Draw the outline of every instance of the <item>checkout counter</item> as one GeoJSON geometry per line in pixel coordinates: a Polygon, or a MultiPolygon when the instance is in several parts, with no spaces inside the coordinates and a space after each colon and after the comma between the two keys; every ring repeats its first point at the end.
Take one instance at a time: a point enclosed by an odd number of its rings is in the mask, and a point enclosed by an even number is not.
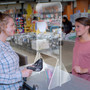
{"type": "Polygon", "coordinates": [[[49,78],[47,75],[47,69],[51,68],[49,69],[51,70],[52,69],[53,71],[53,67],[47,64],[45,64],[45,66],[49,67],[39,72],[33,72],[31,76],[27,78],[26,84],[27,84],[32,87],[34,86],[32,85],[37,85],[37,90],[90,90],[90,82],[86,80],[80,78],[72,75],[72,74],[66,72],[62,70],[56,69],[59,70],[59,71],[52,73],[52,75],[53,73],[52,78],[49,78]],[[64,82],[64,83],[60,85],[57,83],[59,81],[57,79],[58,75],[55,76],[57,77],[53,77],[56,75],[53,74],[58,74],[57,72],[59,72],[60,70],[61,74],[62,75],[63,75],[61,79],[63,80],[64,78],[70,78],[64,82]],[[52,86],[55,85],[57,86],[52,86]],[[66,77],[65,76],[66,74],[66,77]],[[55,79],[56,78],[56,81],[55,79]],[[53,79],[55,80],[52,80],[53,79]]]}
{"type": "MultiPolygon", "coordinates": [[[[62,86],[58,86],[50,90],[90,90],[90,82],[87,81],[80,78],[74,76],[70,74],[71,80],[63,84],[62,86]]],[[[42,72],[33,76],[30,77],[26,83],[31,86],[35,84],[38,85],[38,90],[48,90],[49,83],[47,77],[46,73],[44,72],[46,71],[42,72]]]]}

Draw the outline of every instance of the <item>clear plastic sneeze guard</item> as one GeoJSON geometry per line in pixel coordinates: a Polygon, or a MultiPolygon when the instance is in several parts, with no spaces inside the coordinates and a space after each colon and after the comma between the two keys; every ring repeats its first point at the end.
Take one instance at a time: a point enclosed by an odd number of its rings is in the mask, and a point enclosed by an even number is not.
{"type": "MultiPolygon", "coordinates": [[[[61,43],[62,39],[62,29],[61,31],[62,23],[62,6],[60,2],[54,2],[50,3],[38,3],[36,7],[37,13],[38,11],[38,16],[41,21],[40,23],[38,20],[37,25],[37,32],[39,29],[39,32],[41,32],[43,34],[47,34],[46,29],[47,29],[47,32],[49,30],[50,33],[53,33],[54,37],[49,38],[50,48],[48,48],[45,50],[41,50],[44,54],[47,54],[55,58],[56,58],[57,62],[55,67],[54,70],[54,71],[49,83],[48,90],[50,90],[58,86],[61,87],[62,85],[63,84],[69,81],[70,79],[70,77],[64,66],[62,62],[62,47],[61,43]],[[46,25],[47,23],[47,25],[49,29],[48,30],[46,26],[46,25]],[[58,56],[57,58],[55,54],[58,54],[58,56]]],[[[36,49],[38,54],[39,53],[40,53],[40,49],[36,49]]],[[[48,41],[49,40],[44,37],[43,39],[39,38],[42,40],[45,39],[48,41]]],[[[37,45],[36,44],[37,48],[39,44],[37,43],[36,43],[37,45]]],[[[38,34],[36,35],[39,36],[40,33],[36,33],[38,34]]],[[[37,40],[38,40],[38,38],[37,36],[37,40]]],[[[43,47],[42,45],[41,47],[43,47]]]]}

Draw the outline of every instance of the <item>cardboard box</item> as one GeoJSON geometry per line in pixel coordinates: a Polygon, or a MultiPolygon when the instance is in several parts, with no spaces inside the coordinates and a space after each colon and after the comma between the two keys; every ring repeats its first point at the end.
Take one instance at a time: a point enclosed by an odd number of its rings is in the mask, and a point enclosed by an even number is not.
{"type": "Polygon", "coordinates": [[[33,40],[31,41],[31,45],[32,49],[37,50],[41,50],[50,48],[49,47],[49,41],[45,39],[40,39],[42,40],[33,40]]]}

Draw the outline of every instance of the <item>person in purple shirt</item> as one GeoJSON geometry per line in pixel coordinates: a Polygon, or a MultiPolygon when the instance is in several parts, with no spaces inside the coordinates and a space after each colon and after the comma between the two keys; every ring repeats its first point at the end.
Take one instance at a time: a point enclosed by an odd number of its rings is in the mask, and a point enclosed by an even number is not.
{"type": "Polygon", "coordinates": [[[77,37],[75,43],[73,50],[73,57],[72,70],[72,74],[79,77],[84,79],[90,81],[90,19],[85,17],[79,17],[81,18],[77,18],[75,21],[75,28],[77,37]]]}
{"type": "Polygon", "coordinates": [[[12,48],[7,42],[6,40],[9,36],[13,36],[15,33],[16,28],[15,25],[13,18],[7,14],[1,13],[0,14],[0,90],[19,90],[19,89],[23,84],[23,77],[29,77],[31,74],[32,72],[33,71],[25,68],[22,70],[20,70],[19,65],[19,57],[12,48]]]}

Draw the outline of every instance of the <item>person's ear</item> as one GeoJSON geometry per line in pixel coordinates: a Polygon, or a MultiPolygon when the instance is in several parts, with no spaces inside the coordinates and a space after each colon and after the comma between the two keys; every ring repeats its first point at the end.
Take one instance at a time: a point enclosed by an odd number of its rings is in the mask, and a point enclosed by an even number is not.
{"type": "Polygon", "coordinates": [[[2,32],[4,29],[4,25],[0,24],[0,31],[2,32]]]}
{"type": "Polygon", "coordinates": [[[1,32],[6,30],[7,26],[7,25],[3,23],[0,27],[1,32]]]}

